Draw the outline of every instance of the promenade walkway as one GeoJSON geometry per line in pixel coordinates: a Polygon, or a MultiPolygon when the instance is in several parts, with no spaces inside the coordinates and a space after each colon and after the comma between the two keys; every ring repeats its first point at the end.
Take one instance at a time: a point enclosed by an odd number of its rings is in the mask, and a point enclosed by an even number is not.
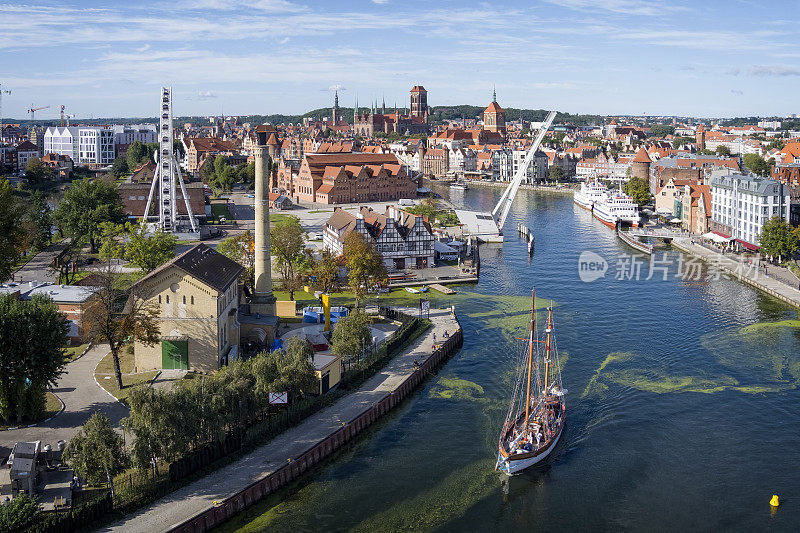
{"type": "Polygon", "coordinates": [[[800,307],[800,285],[794,286],[790,285],[786,282],[792,274],[787,271],[782,273],[779,269],[786,270],[769,264],[765,275],[763,267],[747,264],[728,254],[723,254],[694,243],[688,238],[677,238],[672,241],[672,245],[683,251],[699,257],[730,275],[734,278],[749,284],[793,306],[800,307]],[[777,272],[784,279],[779,280],[772,275],[777,272]]]}
{"type": "MultiPolygon", "coordinates": [[[[236,494],[258,480],[263,479],[333,434],[362,413],[388,396],[414,372],[414,360],[423,363],[431,355],[434,342],[441,343],[444,339],[445,332],[452,336],[460,327],[457,320],[449,310],[432,310],[430,316],[432,326],[401,354],[392,359],[382,370],[366,382],[356,391],[344,397],[335,404],[308,418],[297,426],[291,428],[237,461],[218,470],[212,475],[198,480],[155,502],[146,508],[100,530],[119,532],[161,532],[166,531],[213,507],[215,501],[222,501],[236,494]]],[[[418,310],[406,309],[407,314],[416,314],[418,310]]]]}

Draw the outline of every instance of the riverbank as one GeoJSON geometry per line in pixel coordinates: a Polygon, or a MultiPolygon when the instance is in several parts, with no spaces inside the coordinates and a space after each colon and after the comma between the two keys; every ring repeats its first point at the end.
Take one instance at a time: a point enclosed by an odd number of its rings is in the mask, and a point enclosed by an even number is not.
{"type": "Polygon", "coordinates": [[[766,275],[757,268],[751,268],[745,265],[729,256],[718,253],[691,242],[690,238],[677,238],[672,240],[672,244],[675,248],[695,256],[728,274],[733,279],[741,281],[759,289],[784,302],[794,306],[800,308],[800,290],[789,286],[785,283],[774,279],[766,275]]]}
{"type": "MultiPolygon", "coordinates": [[[[546,193],[572,196],[574,193],[574,189],[568,186],[559,187],[555,186],[521,184],[519,189],[534,191],[542,193],[546,193]]],[[[468,187],[491,188],[497,188],[504,189],[509,186],[509,182],[485,181],[471,180],[467,182],[468,187]]],[[[423,181],[430,185],[434,185],[449,186],[450,181],[432,180],[425,178],[423,181]]]]}
{"type": "MultiPolygon", "coordinates": [[[[238,512],[288,483],[334,452],[395,407],[406,397],[443,361],[459,349],[463,340],[459,322],[450,309],[430,311],[431,328],[356,391],[283,433],[239,460],[215,472],[213,481],[203,477],[142,510],[102,530],[107,531],[205,531],[218,525],[238,512]],[[436,350],[431,349],[438,339],[436,350]]],[[[416,314],[418,310],[404,309],[408,313],[416,314]]]]}

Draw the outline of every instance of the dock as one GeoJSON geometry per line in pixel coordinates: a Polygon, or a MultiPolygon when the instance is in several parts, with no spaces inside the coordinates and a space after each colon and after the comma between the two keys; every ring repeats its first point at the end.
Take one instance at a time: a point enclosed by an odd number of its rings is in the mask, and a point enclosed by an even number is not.
{"type": "Polygon", "coordinates": [[[432,284],[428,285],[428,287],[439,292],[443,294],[448,295],[456,294],[456,291],[453,290],[438,283],[434,283],[436,284],[432,284]]]}
{"type": "Polygon", "coordinates": [[[535,238],[532,231],[525,225],[521,223],[517,223],[517,228],[518,232],[526,241],[529,255],[532,255],[534,248],[534,244],[535,238]]]}
{"type": "Polygon", "coordinates": [[[647,243],[642,242],[630,235],[626,232],[621,231],[617,228],[616,233],[617,237],[631,247],[642,253],[649,255],[651,255],[653,251],[653,244],[647,243]]]}

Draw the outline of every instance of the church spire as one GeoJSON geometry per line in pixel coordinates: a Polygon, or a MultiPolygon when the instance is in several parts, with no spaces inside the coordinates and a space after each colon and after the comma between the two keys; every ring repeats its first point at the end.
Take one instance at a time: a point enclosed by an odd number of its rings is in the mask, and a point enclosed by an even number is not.
{"type": "Polygon", "coordinates": [[[496,91],[494,86],[493,84],[493,88],[492,101],[496,103],[496,91]]]}
{"type": "Polygon", "coordinates": [[[385,97],[382,97],[382,114],[385,115],[386,113],[385,97]]]}

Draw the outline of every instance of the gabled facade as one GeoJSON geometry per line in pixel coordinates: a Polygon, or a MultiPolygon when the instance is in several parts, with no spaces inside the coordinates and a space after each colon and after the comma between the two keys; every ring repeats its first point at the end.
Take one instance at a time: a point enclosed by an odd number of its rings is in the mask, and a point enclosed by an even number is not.
{"type": "Polygon", "coordinates": [[[134,345],[134,367],[137,372],[166,369],[182,369],[203,372],[211,372],[238,356],[240,326],[237,315],[239,305],[238,280],[244,270],[242,266],[203,244],[199,244],[155,270],[137,282],[135,286],[137,296],[158,310],[158,321],[162,341],[154,346],[147,346],[137,341],[134,345]]]}
{"type": "Polygon", "coordinates": [[[400,270],[408,268],[422,268],[434,265],[434,238],[431,227],[425,217],[411,214],[389,205],[384,213],[377,213],[370,208],[364,207],[355,215],[339,208],[335,209],[334,213],[326,223],[323,233],[323,246],[335,254],[342,254],[346,237],[353,231],[359,232],[369,242],[373,244],[382,256],[388,270],[400,270]]]}

